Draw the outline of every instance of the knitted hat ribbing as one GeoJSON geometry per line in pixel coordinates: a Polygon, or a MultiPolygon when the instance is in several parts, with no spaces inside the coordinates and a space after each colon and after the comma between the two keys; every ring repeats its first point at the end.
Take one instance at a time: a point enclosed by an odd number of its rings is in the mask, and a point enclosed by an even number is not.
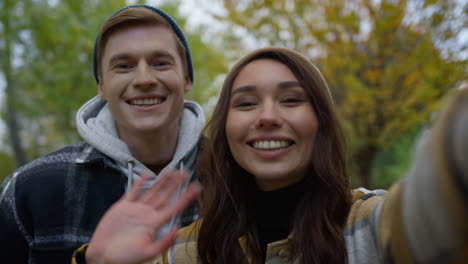
{"type": "MultiPolygon", "coordinates": [[[[147,5],[131,5],[120,9],[109,17],[110,18],[123,11],[130,8],[141,7],[146,8],[158,14],[168,21],[176,35],[178,37],[185,49],[185,53],[189,76],[192,84],[194,80],[193,67],[192,60],[189,46],[183,32],[173,18],[163,11],[157,8],[147,5]]],[[[97,48],[100,35],[98,35],[95,42],[93,54],[93,65],[94,77],[97,83],[99,83],[98,73],[97,68],[98,67],[97,62],[97,48]]]]}

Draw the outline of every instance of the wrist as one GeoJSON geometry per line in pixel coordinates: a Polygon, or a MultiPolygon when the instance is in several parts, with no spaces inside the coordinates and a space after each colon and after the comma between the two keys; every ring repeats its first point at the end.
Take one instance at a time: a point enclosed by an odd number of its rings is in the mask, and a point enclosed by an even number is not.
{"type": "Polygon", "coordinates": [[[99,251],[95,249],[96,248],[91,245],[87,244],[86,244],[82,247],[84,247],[84,251],[83,253],[85,261],[85,262],[82,263],[89,264],[105,264],[105,261],[100,258],[99,255],[100,257],[99,251]]]}

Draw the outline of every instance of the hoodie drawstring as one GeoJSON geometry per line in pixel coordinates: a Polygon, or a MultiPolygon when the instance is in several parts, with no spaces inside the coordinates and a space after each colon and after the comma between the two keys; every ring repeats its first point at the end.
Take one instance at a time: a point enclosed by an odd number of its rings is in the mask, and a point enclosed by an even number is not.
{"type": "Polygon", "coordinates": [[[133,183],[133,169],[135,165],[133,160],[129,160],[128,162],[127,160],[127,171],[128,169],[127,181],[126,192],[130,191],[131,188],[133,183]]]}
{"type": "MultiPolygon", "coordinates": [[[[164,236],[169,232],[171,228],[175,227],[179,227],[180,223],[180,215],[176,215],[171,218],[169,222],[162,227],[161,228],[156,236],[156,239],[160,239],[164,236]]],[[[171,200],[175,200],[180,196],[181,192],[185,190],[190,180],[189,178],[182,186],[180,186],[173,196],[171,200]]],[[[179,168],[180,171],[183,171],[184,167],[183,161],[181,161],[179,168]]]]}

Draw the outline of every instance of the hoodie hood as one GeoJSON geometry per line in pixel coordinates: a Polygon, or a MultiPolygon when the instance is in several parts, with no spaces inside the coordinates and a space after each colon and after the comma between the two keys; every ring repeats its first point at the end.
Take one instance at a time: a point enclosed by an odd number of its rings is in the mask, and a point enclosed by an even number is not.
{"type": "MultiPolygon", "coordinates": [[[[131,187],[132,183],[139,178],[142,173],[149,174],[152,180],[146,184],[152,185],[158,176],[135,158],[131,155],[126,143],[121,140],[118,135],[115,123],[106,101],[99,96],[95,96],[81,107],[78,111],[76,117],[76,123],[78,131],[82,138],[89,144],[115,161],[118,166],[123,170],[128,178],[129,182],[127,186],[127,190],[131,187]]],[[[189,101],[185,101],[180,123],[180,128],[177,143],[176,150],[171,161],[161,172],[174,169],[183,169],[192,174],[195,164],[198,142],[202,133],[205,123],[205,117],[202,109],[197,103],[189,101]]]]}

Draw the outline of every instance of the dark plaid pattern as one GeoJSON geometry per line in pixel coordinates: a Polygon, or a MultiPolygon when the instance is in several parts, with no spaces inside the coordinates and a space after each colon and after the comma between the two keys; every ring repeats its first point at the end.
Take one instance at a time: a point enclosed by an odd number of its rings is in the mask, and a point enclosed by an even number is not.
{"type": "MultiPolygon", "coordinates": [[[[107,209],[123,195],[126,182],[126,177],[112,160],[86,143],[80,143],[69,146],[40,158],[20,168],[6,179],[0,187],[0,258],[3,263],[70,263],[73,251],[90,240],[98,222],[107,209]]],[[[198,205],[194,204],[191,208],[187,209],[182,217],[182,227],[194,221],[198,216],[198,205]]]]}

